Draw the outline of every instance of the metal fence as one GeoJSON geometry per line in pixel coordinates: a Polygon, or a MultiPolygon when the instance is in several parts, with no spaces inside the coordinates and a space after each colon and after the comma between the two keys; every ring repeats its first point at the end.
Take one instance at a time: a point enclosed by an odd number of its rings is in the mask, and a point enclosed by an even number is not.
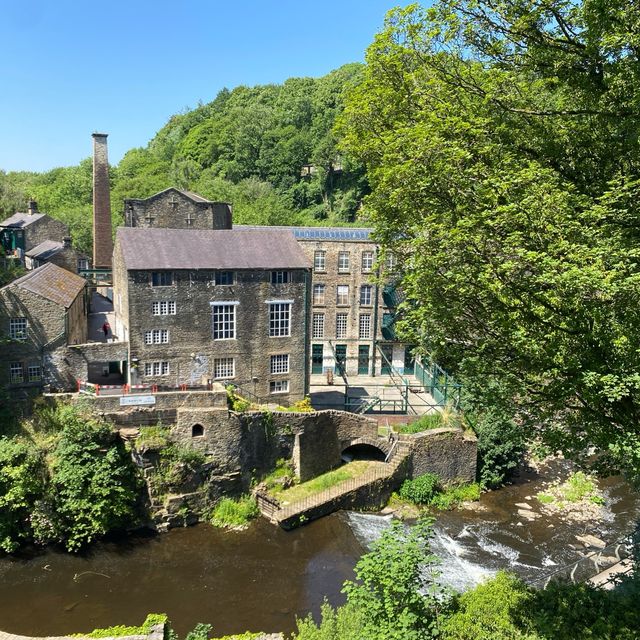
{"type": "Polygon", "coordinates": [[[436,363],[427,357],[420,359],[416,358],[415,367],[415,377],[435,400],[439,406],[450,405],[457,409],[460,403],[460,395],[461,385],[457,383],[449,374],[436,363]]]}

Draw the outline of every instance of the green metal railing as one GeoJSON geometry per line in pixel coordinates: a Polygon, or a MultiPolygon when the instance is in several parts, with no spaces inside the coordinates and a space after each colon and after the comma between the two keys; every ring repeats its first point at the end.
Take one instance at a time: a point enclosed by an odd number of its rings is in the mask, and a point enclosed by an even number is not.
{"type": "Polygon", "coordinates": [[[414,374],[416,378],[435,400],[440,406],[451,405],[457,409],[460,403],[460,395],[461,385],[454,380],[447,372],[429,358],[428,357],[419,359],[416,357],[414,374]]]}

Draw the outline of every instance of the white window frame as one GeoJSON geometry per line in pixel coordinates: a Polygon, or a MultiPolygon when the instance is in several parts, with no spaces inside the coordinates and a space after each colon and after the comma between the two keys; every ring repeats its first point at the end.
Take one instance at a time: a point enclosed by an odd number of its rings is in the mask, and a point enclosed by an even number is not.
{"type": "Polygon", "coordinates": [[[338,254],[338,273],[350,273],[350,251],[340,251],[338,254]]]}
{"type": "Polygon", "coordinates": [[[170,369],[168,361],[156,361],[145,363],[145,377],[165,376],[169,375],[170,369]]]}
{"type": "Polygon", "coordinates": [[[336,290],[336,305],[349,305],[349,285],[337,285],[336,290]]]}
{"type": "Polygon", "coordinates": [[[29,365],[27,368],[27,382],[38,382],[42,381],[42,370],[40,365],[29,365]]]}
{"type": "Polygon", "coordinates": [[[221,358],[214,358],[213,373],[214,379],[218,380],[223,379],[230,379],[235,377],[235,358],[231,357],[225,357],[221,358]]]}
{"type": "Polygon", "coordinates": [[[270,373],[273,375],[289,374],[289,354],[276,354],[270,356],[270,373]]]}
{"type": "Polygon", "coordinates": [[[212,339],[216,341],[237,339],[237,335],[236,328],[237,316],[235,307],[239,305],[239,301],[218,301],[214,302],[210,302],[212,317],[212,339]],[[215,310],[222,308],[222,312],[215,310]],[[220,312],[223,315],[220,317],[220,312]]]}
{"type": "Polygon", "coordinates": [[[322,250],[316,250],[314,253],[314,272],[326,272],[326,251],[322,250]]]}
{"type": "Polygon", "coordinates": [[[28,322],[27,318],[23,317],[17,317],[15,318],[10,318],[9,323],[9,334],[11,339],[23,341],[27,339],[28,329],[28,322]]]}
{"type": "Polygon", "coordinates": [[[9,367],[10,379],[10,384],[19,384],[24,383],[24,366],[22,362],[11,362],[9,367]]]}
{"type": "Polygon", "coordinates": [[[292,315],[292,300],[272,300],[267,302],[269,305],[269,337],[290,337],[291,333],[292,315]]]}
{"type": "Polygon", "coordinates": [[[359,317],[359,339],[371,339],[371,314],[361,314],[359,317]]]}
{"type": "Polygon", "coordinates": [[[146,345],[169,344],[169,329],[153,329],[151,330],[145,331],[144,337],[144,341],[146,345]]]}
{"type": "Polygon", "coordinates": [[[372,292],[373,294],[373,286],[369,284],[363,284],[360,288],[360,306],[371,306],[373,297],[372,292]]]}
{"type": "Polygon", "coordinates": [[[270,382],[270,394],[283,394],[289,392],[289,380],[274,380],[270,382]]]}
{"type": "Polygon", "coordinates": [[[317,283],[313,285],[312,300],[312,305],[324,305],[326,296],[326,285],[323,283],[317,283]]]}
{"type": "Polygon", "coordinates": [[[154,301],[152,304],[152,315],[157,316],[176,315],[176,302],[172,300],[162,300],[158,301],[154,301]]]}
{"type": "Polygon", "coordinates": [[[337,313],[336,316],[336,339],[343,339],[347,337],[348,329],[348,313],[337,313]]]}
{"type": "Polygon", "coordinates": [[[362,253],[361,268],[363,273],[368,273],[372,271],[375,258],[375,255],[373,251],[363,251],[362,253]]]}
{"type": "Polygon", "coordinates": [[[312,339],[324,339],[325,313],[313,313],[312,318],[312,339]]]}

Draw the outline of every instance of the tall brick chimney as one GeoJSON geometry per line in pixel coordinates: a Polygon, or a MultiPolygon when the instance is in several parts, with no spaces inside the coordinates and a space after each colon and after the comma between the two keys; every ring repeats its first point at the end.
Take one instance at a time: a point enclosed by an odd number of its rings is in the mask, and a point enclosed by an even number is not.
{"type": "Polygon", "coordinates": [[[112,262],[113,245],[111,219],[108,157],[107,150],[107,134],[93,132],[93,262],[94,268],[111,268],[112,262]]]}

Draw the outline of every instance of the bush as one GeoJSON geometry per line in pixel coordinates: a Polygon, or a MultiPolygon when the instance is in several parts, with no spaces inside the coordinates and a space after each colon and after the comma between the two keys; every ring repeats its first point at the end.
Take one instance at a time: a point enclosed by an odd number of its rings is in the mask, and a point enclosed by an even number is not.
{"type": "Polygon", "coordinates": [[[119,625],[106,628],[98,628],[87,634],[73,634],[77,637],[90,638],[102,638],[119,637],[135,635],[148,635],[153,627],[159,624],[167,624],[167,614],[149,614],[141,626],[129,626],[119,625]]]}
{"type": "Polygon", "coordinates": [[[219,501],[214,510],[210,520],[212,525],[223,528],[244,528],[253,519],[260,515],[255,498],[253,496],[247,495],[236,500],[229,498],[224,498],[219,501]]]}
{"type": "Polygon", "coordinates": [[[429,506],[442,510],[449,510],[463,502],[470,501],[476,501],[480,499],[481,491],[480,485],[476,483],[470,483],[452,486],[433,496],[429,506]]]}
{"type": "Polygon", "coordinates": [[[401,498],[412,502],[416,504],[429,504],[438,490],[440,485],[440,479],[436,474],[428,473],[411,480],[405,480],[402,485],[399,494],[401,498]]]}

